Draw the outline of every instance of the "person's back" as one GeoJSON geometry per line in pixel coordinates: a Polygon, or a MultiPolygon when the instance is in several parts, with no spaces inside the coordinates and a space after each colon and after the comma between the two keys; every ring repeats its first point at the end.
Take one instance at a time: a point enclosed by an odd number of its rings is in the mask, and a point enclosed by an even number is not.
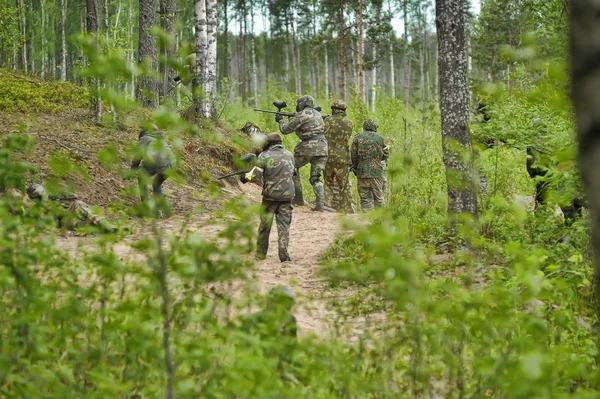
{"type": "Polygon", "coordinates": [[[384,154],[383,149],[385,146],[383,137],[379,134],[373,131],[363,131],[356,136],[353,143],[353,149],[352,156],[356,174],[359,179],[372,178],[384,178],[384,170],[381,162],[384,158],[384,154]]]}
{"type": "Polygon", "coordinates": [[[256,165],[263,170],[263,199],[274,201],[292,201],[294,197],[294,185],[293,181],[294,169],[294,156],[280,144],[276,144],[260,154],[256,165]]]}
{"type": "Polygon", "coordinates": [[[350,164],[350,139],[352,134],[353,122],[346,118],[346,113],[345,109],[337,109],[332,106],[332,115],[324,120],[325,136],[327,140],[329,148],[328,162],[332,161],[334,162],[350,164]]]}
{"type": "Polygon", "coordinates": [[[174,165],[175,161],[175,157],[170,147],[166,142],[164,133],[161,131],[156,131],[143,134],[138,141],[138,145],[142,151],[143,168],[151,175],[154,175],[163,173],[174,165]]]}

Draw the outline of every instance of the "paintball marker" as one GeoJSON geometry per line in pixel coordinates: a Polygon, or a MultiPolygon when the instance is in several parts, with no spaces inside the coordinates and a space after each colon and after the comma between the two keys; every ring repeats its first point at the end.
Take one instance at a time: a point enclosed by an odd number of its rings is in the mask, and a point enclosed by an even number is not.
{"type": "Polygon", "coordinates": [[[243,169],[224,175],[218,177],[217,179],[219,180],[227,178],[232,176],[244,174],[250,171],[252,168],[256,163],[257,158],[255,154],[251,153],[249,153],[240,158],[240,162],[245,166],[243,169]]]}
{"type": "MultiPolygon", "coordinates": [[[[296,115],[294,113],[281,111],[282,109],[287,107],[287,103],[284,101],[274,101],[273,104],[277,109],[277,111],[260,109],[256,108],[252,109],[257,112],[262,112],[267,113],[278,114],[289,117],[296,115]]],[[[323,109],[319,106],[313,108],[319,112],[323,111],[321,110],[323,109]]]]}

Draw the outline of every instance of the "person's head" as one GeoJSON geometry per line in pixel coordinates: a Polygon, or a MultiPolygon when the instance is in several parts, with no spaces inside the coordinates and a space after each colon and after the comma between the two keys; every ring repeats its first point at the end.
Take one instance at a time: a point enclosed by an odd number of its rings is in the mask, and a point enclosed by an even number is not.
{"type": "Polygon", "coordinates": [[[377,132],[378,125],[371,119],[367,119],[364,121],[363,128],[366,131],[377,132]]]}
{"type": "Polygon", "coordinates": [[[28,186],[27,190],[27,194],[30,199],[40,201],[45,200],[47,196],[46,192],[44,188],[41,184],[32,184],[28,186]]]}
{"type": "Polygon", "coordinates": [[[288,287],[279,285],[272,288],[267,296],[267,301],[266,308],[273,310],[286,311],[290,312],[295,302],[295,295],[288,287]]]}
{"type": "Polygon", "coordinates": [[[346,114],[347,106],[346,102],[340,99],[333,102],[331,106],[332,114],[346,114]]]}
{"type": "Polygon", "coordinates": [[[263,149],[266,150],[276,145],[282,145],[283,140],[282,136],[278,133],[272,133],[268,135],[263,149]]]}
{"type": "Polygon", "coordinates": [[[296,105],[296,112],[300,112],[306,108],[314,108],[314,99],[312,96],[308,95],[304,95],[297,100],[296,105]]]}

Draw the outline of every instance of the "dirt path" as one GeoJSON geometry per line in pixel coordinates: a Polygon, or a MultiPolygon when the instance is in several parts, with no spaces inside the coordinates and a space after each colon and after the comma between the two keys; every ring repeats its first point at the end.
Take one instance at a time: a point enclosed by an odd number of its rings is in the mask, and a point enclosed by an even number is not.
{"type": "MultiPolygon", "coordinates": [[[[335,313],[327,308],[325,285],[316,277],[319,256],[332,244],[340,227],[340,215],[333,213],[316,213],[311,211],[309,206],[295,208],[293,213],[289,252],[294,262],[285,264],[280,262],[277,253],[277,231],[274,223],[271,233],[269,251],[267,259],[256,262],[253,274],[261,292],[266,293],[272,287],[280,284],[290,286],[297,296],[297,303],[295,313],[299,326],[299,332],[301,336],[313,333],[321,337],[327,337],[334,332],[335,313]]],[[[94,238],[69,235],[57,238],[57,245],[75,257],[81,257],[84,250],[91,250],[94,246],[94,238]]],[[[113,249],[119,257],[140,260],[144,257],[131,248],[130,244],[149,232],[140,230],[114,245],[113,249]]],[[[215,237],[221,229],[219,225],[206,223],[213,216],[208,214],[198,217],[190,226],[207,238],[215,237]]],[[[226,188],[225,192],[235,193],[247,196],[254,203],[260,202],[260,189],[254,185],[246,185],[239,188],[226,188]]],[[[169,233],[179,232],[181,226],[181,219],[175,217],[160,221],[162,231],[169,233]]]]}

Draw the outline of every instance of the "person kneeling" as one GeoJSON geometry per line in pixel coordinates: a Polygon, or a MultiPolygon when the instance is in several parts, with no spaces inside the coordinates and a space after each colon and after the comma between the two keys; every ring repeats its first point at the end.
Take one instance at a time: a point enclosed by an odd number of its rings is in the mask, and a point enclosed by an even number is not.
{"type": "Polygon", "coordinates": [[[294,156],[282,146],[282,135],[274,133],[268,135],[264,150],[258,157],[257,164],[251,171],[239,177],[243,184],[262,174],[263,185],[262,198],[262,205],[264,209],[259,227],[257,245],[256,258],[260,260],[265,259],[268,251],[269,239],[273,218],[276,218],[278,233],[279,258],[281,262],[292,262],[288,253],[289,231],[292,219],[292,201],[295,195],[293,179],[296,172],[294,165],[294,156]]]}

